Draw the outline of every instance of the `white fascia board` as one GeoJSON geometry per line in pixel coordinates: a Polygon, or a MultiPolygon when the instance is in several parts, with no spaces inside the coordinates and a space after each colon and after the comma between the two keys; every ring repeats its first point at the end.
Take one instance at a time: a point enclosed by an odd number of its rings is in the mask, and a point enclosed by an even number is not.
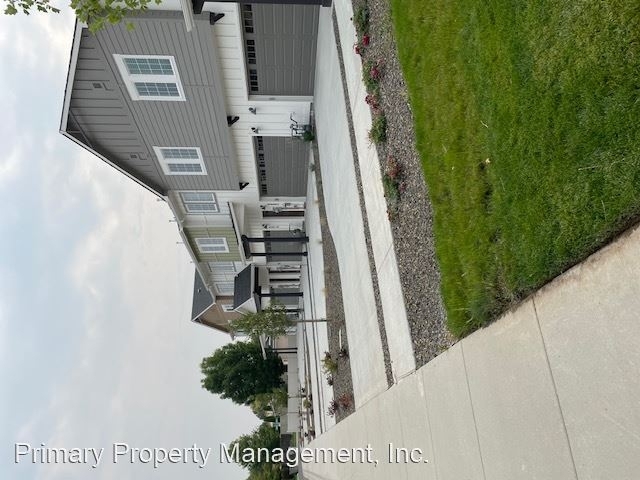
{"type": "Polygon", "coordinates": [[[185,246],[194,265],[201,277],[204,284],[212,297],[213,305],[216,301],[216,295],[212,285],[210,283],[208,276],[202,270],[197,257],[191,247],[187,236],[182,225],[182,217],[169,195],[163,197],[169,206],[170,209],[176,219],[180,236],[185,246]]]}
{"type": "Polygon", "coordinates": [[[86,25],[76,20],[70,56],[68,73],[64,96],[60,127],[60,132],[64,134],[66,129],[70,104],[71,95],[74,81],[77,62],[79,51],[82,30],[86,25]]]}
{"type": "Polygon", "coordinates": [[[184,18],[187,32],[191,32],[194,26],[193,5],[191,0],[180,0],[180,3],[184,18]]]}

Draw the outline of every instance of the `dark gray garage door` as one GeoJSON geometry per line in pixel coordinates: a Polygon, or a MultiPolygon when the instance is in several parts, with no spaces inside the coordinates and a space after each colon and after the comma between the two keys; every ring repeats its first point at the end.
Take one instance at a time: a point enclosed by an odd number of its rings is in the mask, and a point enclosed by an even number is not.
{"type": "MultiPolygon", "coordinates": [[[[298,256],[278,255],[278,253],[285,252],[302,252],[304,243],[298,242],[290,242],[281,242],[265,243],[265,250],[269,255],[266,256],[267,262],[277,262],[300,261],[303,256],[298,256]]],[[[272,237],[298,237],[303,235],[303,232],[272,231],[264,231],[263,233],[265,238],[272,237]]]]}
{"type": "Polygon", "coordinates": [[[244,26],[246,58],[249,75],[249,90],[251,94],[272,95],[313,95],[319,6],[307,5],[242,4],[242,11],[244,26]]]}
{"type": "Polygon", "coordinates": [[[306,196],[308,168],[308,162],[310,151],[310,143],[291,137],[260,137],[254,139],[258,171],[262,196],[278,197],[282,196],[299,197],[306,196]]]}

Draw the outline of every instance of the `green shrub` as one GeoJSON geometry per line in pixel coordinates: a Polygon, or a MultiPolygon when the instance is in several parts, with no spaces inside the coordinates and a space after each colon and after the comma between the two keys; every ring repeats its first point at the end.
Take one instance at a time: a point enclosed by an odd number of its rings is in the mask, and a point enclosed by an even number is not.
{"type": "Polygon", "coordinates": [[[372,123],[372,127],[369,133],[369,137],[371,141],[377,144],[380,143],[384,143],[386,140],[386,133],[387,125],[386,118],[384,114],[374,116],[372,123]]]}
{"type": "Polygon", "coordinates": [[[304,141],[307,142],[312,142],[315,138],[315,136],[313,132],[309,130],[305,130],[302,134],[300,138],[304,141]]]}
{"type": "Polygon", "coordinates": [[[392,202],[398,201],[399,197],[399,189],[398,182],[385,173],[382,178],[384,193],[385,197],[392,202]]]}
{"type": "Polygon", "coordinates": [[[368,93],[375,97],[379,97],[380,91],[379,81],[380,79],[379,68],[377,64],[370,60],[368,60],[363,63],[363,82],[365,86],[368,93]]]}
{"type": "Polygon", "coordinates": [[[323,370],[327,373],[332,375],[338,372],[338,364],[336,360],[334,360],[329,352],[325,352],[325,356],[322,360],[323,370]]]}
{"type": "Polygon", "coordinates": [[[368,34],[369,28],[369,17],[370,15],[368,5],[364,4],[357,7],[354,12],[353,21],[354,25],[359,37],[361,37],[366,34],[368,34]]]}

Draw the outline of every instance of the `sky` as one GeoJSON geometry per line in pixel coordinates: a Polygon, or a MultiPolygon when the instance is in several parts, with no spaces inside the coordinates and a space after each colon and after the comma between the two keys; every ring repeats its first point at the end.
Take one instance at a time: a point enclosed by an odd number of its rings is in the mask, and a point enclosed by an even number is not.
{"type": "Polygon", "coordinates": [[[4,115],[0,132],[0,445],[0,478],[23,479],[176,479],[209,478],[241,479],[247,476],[238,466],[219,463],[219,446],[254,428],[259,422],[248,409],[220,399],[201,388],[199,362],[229,340],[229,336],[189,322],[194,270],[165,203],[58,133],[73,30],[73,13],[66,8],[62,13],[9,17],[0,14],[0,110],[4,115]],[[156,469],[149,463],[130,463],[123,457],[115,464],[111,459],[113,442],[126,443],[132,448],[213,448],[205,469],[197,466],[202,463],[162,464],[156,469]],[[106,448],[98,468],[92,469],[91,464],[35,464],[25,457],[14,463],[15,443],[58,448],[106,448]]]}

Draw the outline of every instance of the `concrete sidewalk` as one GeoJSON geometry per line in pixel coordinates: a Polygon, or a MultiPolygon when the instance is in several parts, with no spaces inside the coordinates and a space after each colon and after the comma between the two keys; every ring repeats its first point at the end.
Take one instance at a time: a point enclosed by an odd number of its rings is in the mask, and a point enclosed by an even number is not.
{"type": "Polygon", "coordinates": [[[323,189],[327,219],[334,242],[340,270],[347,333],[350,349],[350,357],[356,408],[388,389],[370,265],[367,251],[363,218],[361,213],[353,158],[336,46],[331,17],[331,9],[324,8],[320,10],[318,44],[326,46],[318,50],[314,102],[318,145],[323,181],[323,189]]]}
{"type": "Polygon", "coordinates": [[[361,57],[355,53],[356,32],[352,21],[353,13],[351,0],[334,0],[334,6],[339,32],[342,55],[354,130],[365,203],[375,264],[379,286],[384,322],[393,374],[395,380],[413,372],[416,366],[411,337],[397,263],[391,228],[387,213],[387,207],[382,180],[382,174],[376,146],[369,140],[369,134],[372,124],[372,117],[369,105],[364,101],[367,93],[363,80],[361,57]]]}
{"type": "Polygon", "coordinates": [[[350,1],[336,0],[335,8],[341,44],[336,43],[331,8],[320,9],[318,44],[323,46],[317,53],[314,103],[318,146],[322,171],[325,203],[329,226],[335,243],[341,274],[347,332],[349,341],[355,403],[358,408],[388,388],[378,316],[382,319],[388,350],[392,376],[394,381],[414,371],[416,366],[409,328],[382,183],[382,177],[376,149],[368,140],[368,132],[371,127],[371,114],[364,100],[366,93],[362,80],[360,59],[352,49],[355,33],[350,18],[353,14],[350,1]],[[352,146],[347,110],[351,111],[355,138],[352,146]],[[342,75],[338,52],[343,55],[346,92],[343,86],[342,75]],[[358,168],[363,194],[361,200],[358,188],[356,168],[358,168]],[[371,257],[367,250],[366,236],[371,240],[371,257]],[[380,312],[376,306],[376,287],[379,293],[380,312]]]}
{"type": "Polygon", "coordinates": [[[373,447],[380,464],[308,464],[303,466],[304,479],[364,479],[511,480],[522,479],[637,480],[640,472],[640,228],[636,228],[554,281],[492,325],[469,336],[422,368],[371,401],[312,443],[311,447],[373,447]],[[391,442],[396,447],[421,448],[423,460],[416,463],[389,463],[388,447],[391,442]]]}

